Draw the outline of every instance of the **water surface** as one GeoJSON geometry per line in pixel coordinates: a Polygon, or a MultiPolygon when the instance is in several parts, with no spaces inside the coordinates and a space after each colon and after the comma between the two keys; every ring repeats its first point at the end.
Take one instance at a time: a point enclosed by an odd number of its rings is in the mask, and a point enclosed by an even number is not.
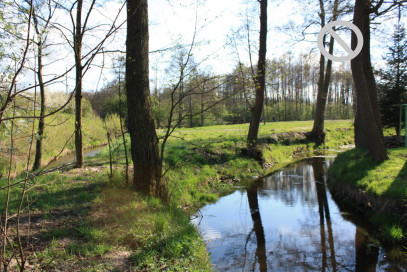
{"type": "Polygon", "coordinates": [[[288,166],[280,170],[273,175],[247,189],[239,189],[232,194],[219,199],[217,203],[208,205],[201,209],[202,217],[193,219],[193,223],[197,225],[203,237],[207,242],[207,247],[214,269],[220,271],[407,271],[405,265],[390,261],[386,254],[386,250],[369,242],[366,231],[343,217],[337,205],[331,196],[325,184],[327,169],[332,162],[332,158],[315,157],[288,166]]]}
{"type": "MultiPolygon", "coordinates": [[[[67,154],[59,157],[58,158],[58,159],[48,165],[48,169],[75,162],[75,157],[76,159],[75,152],[71,152],[67,154]]],[[[96,146],[98,147],[94,147],[87,149],[86,148],[83,152],[83,155],[84,159],[93,157],[100,153],[104,146],[96,146]]]]}

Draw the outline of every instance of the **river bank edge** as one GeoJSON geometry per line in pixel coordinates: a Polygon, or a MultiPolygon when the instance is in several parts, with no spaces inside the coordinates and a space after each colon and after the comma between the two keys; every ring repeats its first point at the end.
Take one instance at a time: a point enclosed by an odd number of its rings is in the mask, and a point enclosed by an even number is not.
{"type": "MultiPolygon", "coordinates": [[[[357,217],[356,222],[372,231],[373,238],[385,246],[395,245],[404,248],[404,254],[406,254],[407,244],[407,198],[403,196],[403,192],[407,193],[407,182],[406,177],[401,171],[406,172],[405,167],[400,165],[401,170],[395,174],[384,173],[380,164],[375,165],[364,151],[353,149],[340,154],[339,159],[335,160],[328,171],[328,186],[335,201],[346,211],[350,213],[353,218],[357,217]],[[398,187],[400,195],[379,188],[370,189],[375,186],[374,182],[381,182],[383,187],[388,186],[385,182],[386,178],[391,183],[398,182],[404,187],[398,187]],[[360,166],[359,170],[361,174],[357,177],[352,177],[344,173],[351,171],[351,167],[355,167],[355,161],[358,161],[360,166]],[[370,165],[365,167],[366,164],[370,165]]],[[[398,149],[389,149],[390,158],[386,163],[390,165],[395,158],[394,152],[398,149]]]]}

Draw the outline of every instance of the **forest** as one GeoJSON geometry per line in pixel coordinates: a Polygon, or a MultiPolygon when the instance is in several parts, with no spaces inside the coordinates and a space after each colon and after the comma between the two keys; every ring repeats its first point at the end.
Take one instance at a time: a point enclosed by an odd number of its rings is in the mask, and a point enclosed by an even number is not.
{"type": "Polygon", "coordinates": [[[407,44],[406,22],[407,0],[315,0],[297,1],[239,0],[234,3],[212,0],[126,0],[4,0],[0,5],[0,271],[334,271],[406,271],[407,267],[407,44]]]}

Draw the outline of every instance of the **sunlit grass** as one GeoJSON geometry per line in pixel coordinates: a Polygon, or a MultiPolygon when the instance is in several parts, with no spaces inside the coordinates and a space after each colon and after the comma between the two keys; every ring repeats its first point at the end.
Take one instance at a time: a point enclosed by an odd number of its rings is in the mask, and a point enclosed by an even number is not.
{"type": "Polygon", "coordinates": [[[98,228],[102,233],[103,239],[111,244],[125,245],[133,251],[131,259],[135,268],[150,271],[154,271],[164,267],[170,270],[175,270],[179,269],[195,271],[210,271],[207,252],[196,230],[189,221],[189,217],[178,208],[162,204],[157,198],[142,198],[130,188],[123,186],[113,187],[109,187],[105,189],[95,202],[92,211],[92,226],[98,228]]]}
{"type": "Polygon", "coordinates": [[[389,159],[379,164],[373,161],[366,151],[355,149],[339,154],[333,165],[329,170],[330,175],[343,182],[361,189],[369,193],[386,197],[402,200],[407,198],[407,148],[388,149],[389,159]]]}
{"type": "MultiPolygon", "coordinates": [[[[167,143],[165,151],[164,170],[169,169],[165,176],[171,201],[181,206],[198,207],[205,203],[215,201],[218,196],[230,192],[232,185],[231,181],[249,179],[253,176],[265,175],[269,170],[264,170],[259,163],[241,154],[242,149],[246,147],[246,140],[249,124],[238,124],[236,125],[222,125],[203,127],[177,129],[167,143]]],[[[317,147],[314,143],[296,139],[311,130],[313,125],[311,121],[274,122],[260,125],[259,136],[260,141],[259,145],[266,163],[273,165],[290,162],[307,155],[318,149],[329,149],[353,143],[353,129],[351,120],[342,120],[332,121],[328,120],[325,125],[327,134],[325,144],[317,147]],[[269,139],[273,134],[280,135],[278,142],[269,139]]],[[[112,144],[114,160],[124,164],[124,152],[121,137],[112,144]]],[[[107,146],[97,158],[106,161],[110,158],[107,146]]],[[[127,134],[128,154],[130,154],[130,140],[127,134]]],[[[157,132],[162,135],[163,130],[157,132]]]]}

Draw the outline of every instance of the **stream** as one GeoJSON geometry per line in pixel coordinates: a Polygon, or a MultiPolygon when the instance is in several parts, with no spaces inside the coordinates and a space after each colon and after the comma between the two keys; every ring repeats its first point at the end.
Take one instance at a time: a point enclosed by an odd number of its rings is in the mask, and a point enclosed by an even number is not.
{"type": "MultiPolygon", "coordinates": [[[[72,152],[65,155],[61,156],[56,160],[53,162],[49,164],[47,168],[49,169],[64,165],[65,164],[73,163],[75,160],[75,152],[72,152]]],[[[98,147],[94,147],[87,149],[86,148],[83,152],[84,161],[87,158],[93,157],[100,153],[101,151],[105,146],[96,146],[98,147]]]]}
{"type": "Polygon", "coordinates": [[[201,215],[191,220],[198,228],[207,245],[207,249],[210,254],[213,268],[218,271],[359,271],[407,271],[407,264],[389,259],[388,254],[391,250],[377,246],[369,241],[367,236],[368,232],[361,227],[355,225],[338,207],[325,184],[326,180],[327,170],[333,161],[334,157],[313,157],[290,165],[281,169],[270,176],[248,188],[238,188],[234,193],[220,198],[216,203],[207,205],[200,210],[201,215]]]}

